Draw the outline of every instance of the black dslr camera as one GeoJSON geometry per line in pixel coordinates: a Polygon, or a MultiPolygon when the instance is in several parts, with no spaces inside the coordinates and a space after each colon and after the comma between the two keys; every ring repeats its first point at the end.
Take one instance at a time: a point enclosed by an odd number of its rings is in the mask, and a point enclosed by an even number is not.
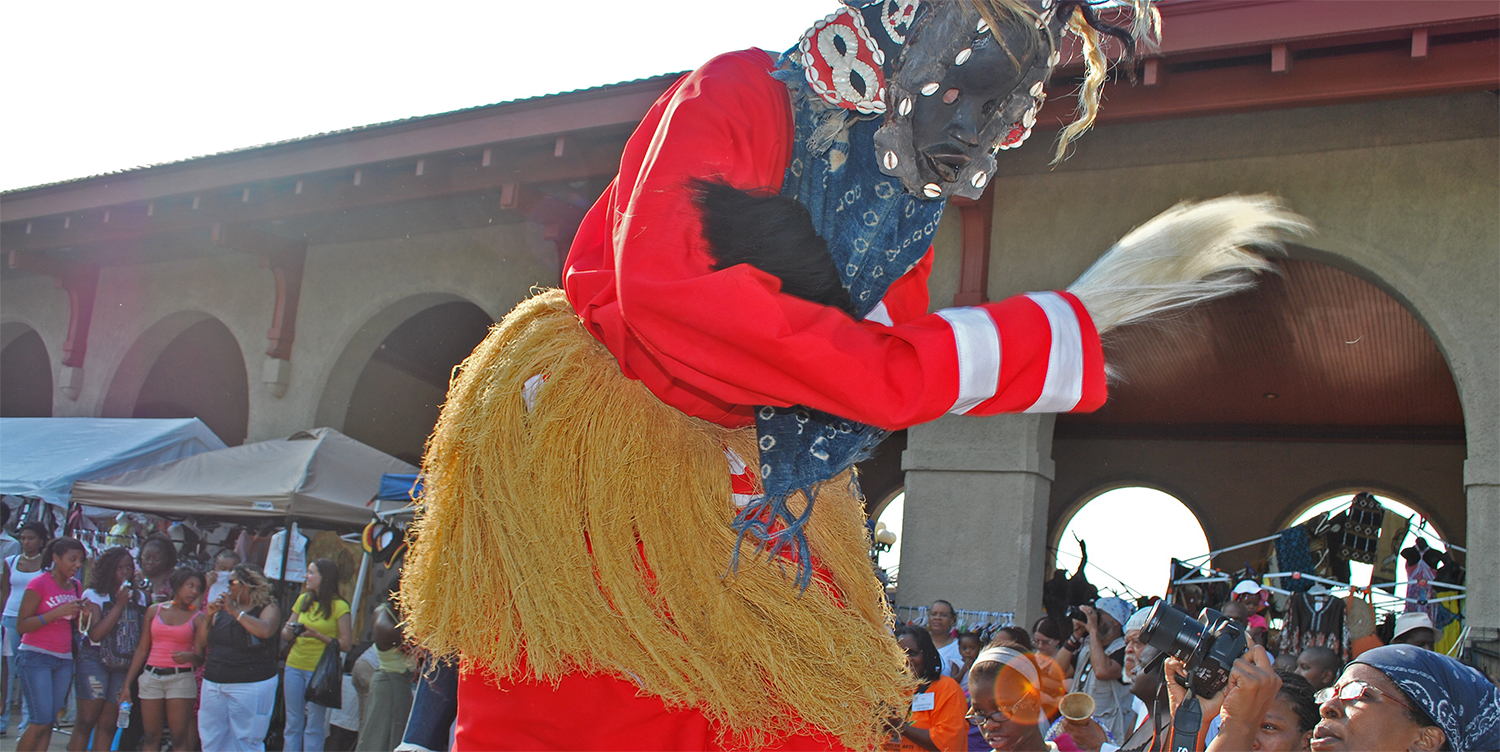
{"type": "Polygon", "coordinates": [[[1140,640],[1175,657],[1184,664],[1188,681],[1184,684],[1200,697],[1209,698],[1221,691],[1227,684],[1233,663],[1247,651],[1247,642],[1241,626],[1214,609],[1204,609],[1201,623],[1163,601],[1153,607],[1140,634],[1140,640]]]}

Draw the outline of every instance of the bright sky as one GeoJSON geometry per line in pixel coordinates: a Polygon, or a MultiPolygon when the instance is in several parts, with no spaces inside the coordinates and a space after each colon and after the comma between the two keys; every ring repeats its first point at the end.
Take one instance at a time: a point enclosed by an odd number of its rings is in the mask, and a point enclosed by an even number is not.
{"type": "MultiPolygon", "coordinates": [[[[1169,495],[1153,489],[1136,487],[1117,489],[1101,494],[1082,508],[1065,527],[1055,565],[1071,572],[1077,569],[1078,551],[1075,534],[1088,542],[1090,561],[1086,576],[1103,591],[1125,592],[1131,590],[1140,595],[1164,595],[1168,583],[1170,559],[1204,555],[1209,551],[1203,532],[1196,519],[1186,507],[1169,495]]],[[[888,569],[900,566],[904,497],[902,493],[882,510],[879,520],[899,535],[891,551],[879,555],[879,564],[888,569]]]]}
{"type": "Polygon", "coordinates": [[[701,0],[510,2],[188,2],[161,0],[143,3],[10,2],[0,12],[7,39],[0,47],[0,64],[12,73],[5,116],[0,119],[0,191],[197,156],[351,127],[688,70],[719,53],[756,46],[778,51],[791,47],[814,21],[839,6],[838,0],[761,0],[751,3],[705,2],[701,0]]]}
{"type": "Polygon", "coordinates": [[[1090,582],[1104,591],[1114,591],[1129,600],[1137,596],[1164,596],[1170,579],[1170,561],[1208,554],[1209,548],[1201,526],[1190,510],[1171,495],[1149,488],[1131,487],[1111,490],[1097,496],[1082,508],[1065,526],[1055,561],[1057,567],[1073,572],[1078,568],[1080,550],[1076,539],[1083,539],[1088,546],[1089,565],[1085,573],[1090,582]]]}

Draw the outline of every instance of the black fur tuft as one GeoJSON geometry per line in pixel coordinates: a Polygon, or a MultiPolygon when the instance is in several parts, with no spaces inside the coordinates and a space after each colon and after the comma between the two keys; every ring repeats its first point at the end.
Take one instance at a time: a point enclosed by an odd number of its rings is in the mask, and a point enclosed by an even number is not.
{"type": "Polygon", "coordinates": [[[820,304],[839,308],[854,316],[854,306],[823,240],[816,232],[808,210],[795,200],[777,195],[757,195],[720,183],[698,180],[692,186],[702,213],[703,232],[718,271],[741,263],[748,264],[779,278],[784,292],[820,304]]]}

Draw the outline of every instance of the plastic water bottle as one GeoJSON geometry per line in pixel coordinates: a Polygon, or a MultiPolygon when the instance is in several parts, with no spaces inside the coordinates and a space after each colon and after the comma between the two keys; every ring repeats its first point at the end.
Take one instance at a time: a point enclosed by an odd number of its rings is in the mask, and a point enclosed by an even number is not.
{"type": "Polygon", "coordinates": [[[130,718],[131,702],[125,701],[120,704],[119,711],[117,718],[117,730],[112,742],[110,750],[120,750],[120,746],[123,734],[130,724],[130,718]]]}

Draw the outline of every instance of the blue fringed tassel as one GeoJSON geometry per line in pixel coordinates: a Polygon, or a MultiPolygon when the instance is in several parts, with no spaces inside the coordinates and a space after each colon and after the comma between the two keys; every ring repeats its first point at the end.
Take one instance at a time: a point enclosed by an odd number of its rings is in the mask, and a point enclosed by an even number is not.
{"type": "Polygon", "coordinates": [[[757,431],[759,438],[761,477],[765,493],[740,510],[732,524],[738,535],[730,566],[737,571],[740,545],[748,536],[757,542],[757,551],[776,557],[789,552],[797,557],[798,569],[795,581],[800,593],[812,582],[811,558],[805,527],[811,516],[819,487],[868,457],[887,434],[884,430],[800,406],[781,408],[764,406],[757,409],[757,431]],[[809,500],[806,508],[799,516],[791,511],[787,502],[800,491],[809,500]]]}
{"type": "Polygon", "coordinates": [[[787,504],[791,494],[782,496],[762,495],[740,510],[733,523],[738,535],[732,558],[732,566],[737,572],[740,547],[747,535],[757,540],[757,553],[763,552],[773,559],[790,550],[797,558],[798,570],[795,582],[799,592],[807,589],[811,579],[810,550],[805,531],[805,527],[811,516],[817,487],[803,489],[810,501],[801,515],[794,515],[787,504]]]}

